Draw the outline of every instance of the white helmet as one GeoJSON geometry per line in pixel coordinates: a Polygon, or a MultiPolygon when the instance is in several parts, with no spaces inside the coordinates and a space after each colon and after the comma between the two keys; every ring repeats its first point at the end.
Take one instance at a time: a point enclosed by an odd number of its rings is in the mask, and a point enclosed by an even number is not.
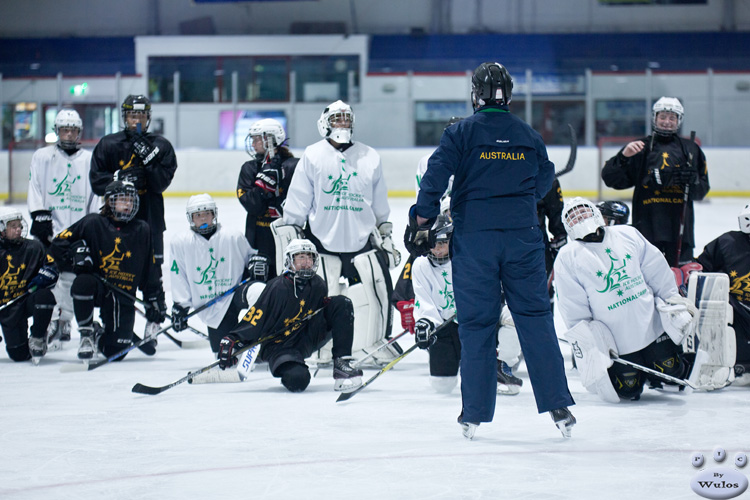
{"type": "Polygon", "coordinates": [[[605,227],[606,225],[602,215],[598,208],[590,201],[581,197],[575,197],[565,202],[561,217],[567,233],[573,239],[582,239],[587,235],[595,233],[599,227],[605,227]]]}
{"type": "Polygon", "coordinates": [[[684,113],[684,109],[681,103],[677,98],[671,97],[662,97],[654,103],[652,110],[652,127],[654,132],[663,135],[670,135],[675,134],[682,124],[684,113]],[[676,113],[677,117],[677,127],[673,130],[668,130],[657,128],[657,114],[663,111],[676,113]]]}
{"type": "Polygon", "coordinates": [[[69,109],[62,109],[57,115],[54,122],[54,130],[58,137],[58,143],[62,149],[73,149],[77,148],[81,135],[83,126],[82,121],[79,115],[75,110],[69,109]],[[75,128],[79,131],[74,141],[64,141],[60,139],[60,129],[61,127],[75,128]]]}
{"type": "Polygon", "coordinates": [[[739,226],[740,229],[743,233],[750,234],[750,204],[745,206],[738,216],[739,226]]]}
{"type": "Polygon", "coordinates": [[[186,216],[192,230],[197,233],[202,234],[207,234],[212,232],[218,225],[218,209],[214,200],[209,194],[205,193],[202,194],[194,195],[189,198],[186,208],[186,216]],[[193,220],[193,214],[210,210],[213,214],[213,219],[211,224],[204,224],[200,226],[196,226],[193,220]]]}
{"type": "Polygon", "coordinates": [[[355,117],[351,107],[339,99],[325,108],[317,122],[319,134],[324,138],[330,138],[334,141],[340,144],[345,144],[350,142],[353,134],[353,129],[355,117]],[[351,125],[347,128],[333,128],[330,121],[335,118],[348,118],[351,125]]]}
{"type": "Polygon", "coordinates": [[[25,220],[22,214],[18,209],[7,207],[0,207],[0,240],[5,240],[5,236],[8,222],[19,220],[21,221],[22,227],[21,239],[26,237],[28,228],[25,220]]]}
{"type": "Polygon", "coordinates": [[[319,255],[315,246],[310,240],[304,239],[292,239],[284,251],[284,259],[285,271],[292,274],[297,278],[304,280],[308,280],[316,274],[319,262],[319,255]],[[312,267],[308,269],[295,269],[294,264],[294,256],[300,253],[308,253],[312,255],[313,261],[312,267]]]}
{"type": "Polygon", "coordinates": [[[256,152],[252,145],[252,137],[257,136],[261,136],[265,151],[273,156],[275,149],[280,146],[286,139],[286,134],[281,123],[274,119],[269,118],[256,121],[250,128],[245,140],[246,151],[250,156],[254,156],[259,152],[256,152]]]}

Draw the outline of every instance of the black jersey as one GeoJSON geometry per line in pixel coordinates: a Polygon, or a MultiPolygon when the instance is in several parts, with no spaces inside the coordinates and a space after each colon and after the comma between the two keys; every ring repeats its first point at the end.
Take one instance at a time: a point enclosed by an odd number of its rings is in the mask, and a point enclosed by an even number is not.
{"type": "MultiPolygon", "coordinates": [[[[736,326],[738,318],[742,318],[743,325],[750,326],[750,236],[740,231],[730,231],[720,236],[706,245],[703,252],[696,260],[703,266],[703,270],[707,272],[719,272],[727,274],[730,280],[730,301],[734,309],[736,326]]],[[[750,336],[750,328],[742,332],[750,336]]]]}
{"type": "MultiPolygon", "coordinates": [[[[164,219],[164,207],[162,193],[169,187],[177,168],[176,156],[172,145],[164,137],[147,133],[146,138],[160,149],[156,157],[144,168],[146,176],[146,188],[139,191],[140,205],[136,217],[147,222],[153,231],[163,233],[166,227],[164,219]]],[[[103,197],[107,185],[113,180],[114,173],[119,170],[138,167],[142,166],[139,157],[135,154],[132,143],[136,133],[129,130],[125,130],[116,133],[104,136],[99,142],[93,151],[89,176],[94,193],[103,197]]]]}
{"type": "Polygon", "coordinates": [[[36,276],[40,268],[47,263],[53,263],[52,258],[47,256],[44,245],[39,241],[24,238],[20,243],[11,243],[4,240],[0,246],[0,306],[24,294],[32,278],[36,276]]]}
{"type": "Polygon", "coordinates": [[[135,219],[127,223],[119,222],[109,217],[97,214],[89,214],[56,236],[52,243],[51,250],[52,256],[59,262],[66,262],[66,266],[70,266],[72,259],[71,251],[73,244],[81,240],[85,240],[90,250],[95,272],[112,284],[134,295],[137,287],[141,289],[147,297],[161,290],[160,277],[154,258],[149,226],[143,221],[135,219]]]}
{"type": "Polygon", "coordinates": [[[280,336],[265,344],[260,358],[266,360],[276,356],[278,352],[288,349],[306,350],[297,346],[313,342],[309,331],[324,327],[323,315],[319,314],[307,321],[299,322],[299,320],[321,308],[327,295],[327,287],[323,279],[316,275],[302,286],[296,285],[290,274],[284,274],[269,281],[258,299],[231,333],[244,340],[252,342],[280,331],[280,336]]]}
{"type": "Polygon", "coordinates": [[[682,216],[685,185],[672,185],[671,179],[674,171],[688,165],[689,154],[693,155],[692,168],[698,172],[698,180],[690,186],[688,204],[682,241],[687,247],[694,248],[694,221],[693,200],[702,200],[710,189],[705,157],[699,146],[693,142],[674,135],[667,137],[655,135],[653,142],[650,136],[639,139],[646,145],[642,151],[628,158],[623,155],[624,148],[615,156],[607,161],[602,171],[601,178],[607,186],[616,189],[634,188],[632,207],[633,213],[633,224],[649,242],[677,242],[681,216],[682,216]],[[649,173],[657,170],[661,181],[660,186],[649,173]]]}
{"type": "Polygon", "coordinates": [[[247,161],[242,165],[238,180],[236,194],[240,202],[247,212],[245,235],[250,245],[261,254],[273,259],[275,258],[275,243],[270,228],[272,222],[283,215],[282,204],[286,198],[289,186],[297,163],[299,159],[278,154],[268,163],[263,165],[260,160],[247,161]],[[268,192],[255,185],[256,176],[259,170],[265,168],[271,168],[277,171],[279,182],[278,194],[268,192]]]}

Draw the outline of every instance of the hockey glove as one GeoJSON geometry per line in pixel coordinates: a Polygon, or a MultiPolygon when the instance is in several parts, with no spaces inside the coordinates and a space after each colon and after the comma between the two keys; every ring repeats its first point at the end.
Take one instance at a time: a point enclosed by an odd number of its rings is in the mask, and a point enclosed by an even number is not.
{"type": "Polygon", "coordinates": [[[76,274],[91,273],[94,267],[92,258],[90,254],[90,250],[85,240],[81,240],[73,244],[72,248],[73,254],[73,269],[76,274]]]}
{"type": "Polygon", "coordinates": [[[138,156],[143,166],[147,166],[158,154],[160,150],[157,146],[153,145],[147,137],[143,135],[135,135],[132,142],[134,154],[138,156]]]}
{"type": "Polygon", "coordinates": [[[567,234],[563,234],[554,237],[549,243],[550,253],[553,260],[556,259],[557,255],[562,247],[567,244],[567,234]]]}
{"type": "Polygon", "coordinates": [[[401,325],[404,330],[408,330],[411,334],[415,334],[415,323],[413,315],[414,299],[406,301],[398,301],[396,306],[400,314],[401,318],[401,325]]]}
{"type": "Polygon", "coordinates": [[[54,235],[53,232],[53,227],[51,211],[45,210],[40,210],[31,213],[32,223],[30,230],[30,234],[39,240],[47,247],[52,240],[54,235]]]}
{"type": "Polygon", "coordinates": [[[416,205],[413,205],[409,211],[409,221],[404,236],[404,243],[407,250],[411,255],[418,256],[426,255],[429,251],[429,231],[435,221],[435,217],[420,225],[416,222],[416,213],[415,209],[416,205]]]}
{"type": "Polygon", "coordinates": [[[174,302],[172,309],[172,327],[175,332],[179,332],[184,330],[188,327],[187,320],[187,315],[190,307],[185,307],[178,304],[174,302]]]}
{"type": "Polygon", "coordinates": [[[241,340],[235,335],[229,334],[221,339],[217,355],[219,363],[219,368],[222,370],[234,366],[238,363],[238,359],[236,358],[234,353],[243,347],[241,340]]]}
{"type": "Polygon", "coordinates": [[[401,254],[395,247],[392,238],[392,222],[383,222],[378,227],[378,231],[381,238],[381,248],[388,254],[389,268],[393,269],[399,265],[401,260],[401,254]]]}
{"type": "Polygon", "coordinates": [[[255,185],[261,189],[266,193],[273,195],[277,195],[279,176],[278,169],[267,168],[257,173],[255,183],[255,185]]]}
{"type": "Polygon", "coordinates": [[[146,312],[146,318],[148,322],[157,323],[162,323],[166,316],[166,311],[165,296],[163,290],[157,293],[148,297],[145,301],[147,305],[146,312]]]}
{"type": "Polygon", "coordinates": [[[415,342],[420,349],[427,349],[436,343],[437,337],[433,334],[435,327],[431,321],[425,318],[423,318],[416,322],[414,329],[415,331],[415,342]]]}
{"type": "Polygon", "coordinates": [[[268,258],[264,256],[255,254],[249,260],[247,266],[249,277],[252,277],[254,281],[266,282],[268,277],[268,258]]]}
{"type": "Polygon", "coordinates": [[[146,173],[144,167],[128,167],[130,168],[117,170],[115,173],[115,179],[120,181],[132,183],[136,190],[141,191],[146,188],[146,173]]]}
{"type": "Polygon", "coordinates": [[[47,288],[53,285],[57,282],[59,273],[55,265],[43,265],[38,272],[30,282],[28,288],[28,292],[33,292],[39,289],[47,288]]]}
{"type": "Polygon", "coordinates": [[[696,170],[686,167],[682,167],[677,169],[672,172],[671,181],[671,185],[685,186],[696,182],[698,175],[696,170]]]}

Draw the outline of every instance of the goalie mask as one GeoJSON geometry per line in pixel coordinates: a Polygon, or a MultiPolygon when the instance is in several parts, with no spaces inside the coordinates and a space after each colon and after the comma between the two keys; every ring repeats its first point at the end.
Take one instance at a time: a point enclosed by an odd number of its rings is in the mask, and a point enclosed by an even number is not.
{"type": "Polygon", "coordinates": [[[109,215],[117,221],[128,222],[134,218],[139,208],[139,196],[135,187],[132,183],[125,181],[115,180],[106,186],[104,197],[105,201],[103,215],[109,215]]]}
{"type": "Polygon", "coordinates": [[[655,102],[652,108],[652,130],[659,135],[668,136],[675,134],[682,124],[684,113],[684,109],[681,103],[677,98],[671,97],[662,97],[655,102]],[[673,113],[676,120],[669,121],[657,120],[658,115],[663,112],[668,113],[673,113]]]}
{"type": "Polygon", "coordinates": [[[256,122],[250,127],[249,132],[245,140],[245,145],[246,151],[249,155],[254,157],[259,154],[268,154],[273,157],[276,149],[286,140],[286,134],[281,123],[274,119],[261,119],[256,122]],[[255,137],[259,138],[263,151],[258,150],[254,145],[255,137]]]}
{"type": "Polygon", "coordinates": [[[449,246],[453,231],[453,226],[452,219],[447,215],[442,214],[437,216],[436,221],[430,229],[428,234],[430,247],[430,251],[427,255],[429,260],[436,264],[443,264],[450,261],[449,246]]]}
{"type": "Polygon", "coordinates": [[[16,244],[20,244],[27,235],[28,226],[22,214],[19,210],[12,208],[6,208],[4,207],[0,209],[0,241],[3,243],[16,244]]]}
{"type": "Polygon", "coordinates": [[[79,115],[75,110],[69,109],[63,109],[57,115],[54,122],[54,130],[58,138],[58,144],[62,149],[67,150],[78,149],[83,126],[82,121],[79,115]]]}
{"type": "Polygon", "coordinates": [[[472,89],[471,94],[473,107],[475,110],[485,105],[496,104],[506,105],[511,102],[513,85],[512,77],[504,66],[496,62],[484,62],[474,72],[472,78],[472,89]]]}
{"type": "Polygon", "coordinates": [[[739,227],[742,232],[746,234],[750,234],[750,205],[745,205],[745,206],[738,216],[739,227]]]}
{"type": "Polygon", "coordinates": [[[350,142],[353,134],[353,129],[355,118],[354,114],[350,106],[339,99],[325,108],[317,122],[319,134],[324,138],[329,138],[340,144],[346,144],[350,142]]]}
{"type": "Polygon", "coordinates": [[[292,239],[284,252],[284,258],[285,272],[292,274],[296,280],[309,280],[316,274],[319,263],[319,255],[315,246],[312,242],[306,239],[292,239]]]}
{"type": "Polygon", "coordinates": [[[562,214],[562,221],[565,227],[567,234],[573,239],[580,240],[584,239],[587,235],[596,233],[599,227],[605,227],[605,222],[599,209],[588,200],[580,197],[574,197],[565,203],[562,214]]]}
{"type": "Polygon", "coordinates": [[[606,225],[614,225],[627,224],[629,219],[630,210],[626,204],[618,201],[603,201],[596,205],[603,217],[606,225]]]}
{"type": "Polygon", "coordinates": [[[122,119],[126,129],[130,129],[136,130],[138,121],[142,123],[142,128],[141,132],[144,133],[148,130],[151,119],[151,102],[149,98],[144,95],[128,95],[123,102],[121,108],[122,119]],[[131,123],[127,120],[130,116],[131,123]],[[133,122],[134,118],[137,122],[133,122]]]}
{"type": "Polygon", "coordinates": [[[213,232],[218,226],[218,209],[214,200],[208,193],[194,195],[189,198],[186,208],[186,214],[191,230],[199,234],[208,234],[213,232]],[[210,213],[210,217],[203,217],[203,213],[210,213]],[[194,215],[198,214],[199,222],[196,222],[194,215]]]}

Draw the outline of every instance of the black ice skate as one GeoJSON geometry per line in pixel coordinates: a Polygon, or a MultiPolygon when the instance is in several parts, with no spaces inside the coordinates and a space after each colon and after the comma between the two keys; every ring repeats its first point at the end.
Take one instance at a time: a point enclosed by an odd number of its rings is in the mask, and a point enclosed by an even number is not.
{"type": "Polygon", "coordinates": [[[459,416],[458,415],[457,421],[462,428],[462,432],[465,438],[472,440],[475,434],[477,427],[481,424],[470,422],[463,422],[463,410],[459,416]]]}
{"type": "Polygon", "coordinates": [[[82,360],[87,361],[93,358],[97,351],[98,340],[102,333],[102,328],[98,323],[94,322],[91,326],[79,326],[80,338],[80,342],[78,352],[78,358],[82,360]]]}
{"type": "Polygon", "coordinates": [[[361,378],[363,374],[362,370],[352,367],[350,363],[354,360],[350,357],[338,357],[333,359],[333,376],[335,381],[334,388],[335,391],[350,392],[356,389],[362,385],[362,381],[361,378]]]}
{"type": "Polygon", "coordinates": [[[71,340],[71,320],[64,320],[60,319],[62,320],[58,320],[58,324],[57,331],[59,335],[59,340],[63,342],[67,342],[71,340]]]}
{"type": "Polygon", "coordinates": [[[576,424],[576,420],[568,408],[559,408],[549,412],[555,424],[565,438],[570,438],[572,427],[576,424]]]}
{"type": "Polygon", "coordinates": [[[497,379],[498,383],[497,392],[499,394],[512,395],[516,395],[518,394],[523,383],[523,380],[513,375],[511,367],[505,362],[501,360],[498,360],[497,371],[497,379]]]}
{"type": "Polygon", "coordinates": [[[38,365],[42,357],[46,354],[47,350],[47,343],[45,337],[41,337],[30,336],[28,341],[29,349],[30,353],[32,357],[32,362],[34,365],[38,365]]]}

